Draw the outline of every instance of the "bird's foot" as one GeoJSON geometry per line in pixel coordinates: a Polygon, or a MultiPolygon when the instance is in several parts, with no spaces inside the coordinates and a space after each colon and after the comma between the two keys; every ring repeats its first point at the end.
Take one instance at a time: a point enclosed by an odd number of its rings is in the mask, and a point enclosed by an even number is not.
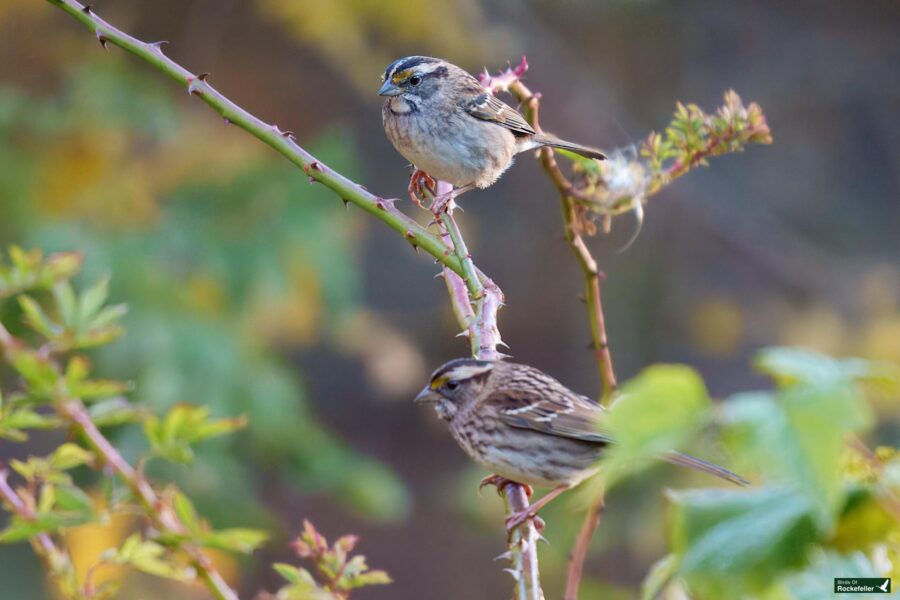
{"type": "Polygon", "coordinates": [[[522,486],[525,490],[527,497],[530,498],[533,493],[532,487],[526,484],[521,484],[512,480],[508,479],[496,474],[485,477],[482,479],[479,485],[478,490],[479,496],[484,487],[492,485],[495,486],[498,494],[502,494],[504,486],[508,484],[513,484],[522,486]]]}
{"type": "Polygon", "coordinates": [[[509,516],[505,520],[505,526],[508,538],[508,544],[512,542],[512,537],[515,530],[520,526],[530,520],[533,524],[538,534],[541,535],[545,527],[545,523],[543,519],[536,514],[534,507],[530,506],[509,516]]]}
{"type": "Polygon", "coordinates": [[[436,192],[436,181],[424,171],[417,169],[411,175],[408,187],[408,192],[411,199],[415,204],[421,208],[425,208],[422,199],[426,192],[430,192],[433,197],[436,192]]]}
{"type": "Polygon", "coordinates": [[[455,198],[458,194],[456,190],[452,190],[450,191],[436,196],[435,195],[429,208],[436,217],[446,212],[450,214],[455,206],[454,201],[455,198]]]}

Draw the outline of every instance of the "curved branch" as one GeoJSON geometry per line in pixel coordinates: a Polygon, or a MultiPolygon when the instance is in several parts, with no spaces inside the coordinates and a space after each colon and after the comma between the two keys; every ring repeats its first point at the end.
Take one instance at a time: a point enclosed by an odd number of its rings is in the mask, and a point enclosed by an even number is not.
{"type": "Polygon", "coordinates": [[[225,121],[238,126],[277,151],[293,163],[303,169],[312,182],[319,182],[335,192],[346,202],[351,202],[377,218],[405,237],[415,247],[420,247],[440,262],[458,274],[463,275],[461,262],[436,235],[394,206],[395,200],[382,198],[371,193],[321,162],[295,142],[291,133],[264,122],[237,105],[215,89],[208,81],[208,73],[195,75],[165,55],[160,43],[145,43],[125,33],[98,17],[88,6],[84,6],[75,0],[47,0],[72,16],[93,32],[103,47],[112,44],[143,59],[186,88],[189,93],[197,96],[221,115],[225,121]]]}

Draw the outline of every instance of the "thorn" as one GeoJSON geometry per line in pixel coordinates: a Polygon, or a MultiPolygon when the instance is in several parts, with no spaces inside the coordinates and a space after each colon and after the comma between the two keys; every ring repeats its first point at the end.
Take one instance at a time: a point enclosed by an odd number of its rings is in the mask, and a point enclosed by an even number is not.
{"type": "Polygon", "coordinates": [[[289,130],[285,130],[281,132],[281,136],[294,141],[295,137],[293,131],[289,130]]]}
{"type": "Polygon", "coordinates": [[[308,182],[311,183],[316,183],[318,180],[313,176],[309,176],[308,178],[308,182]]]}
{"type": "Polygon", "coordinates": [[[210,74],[208,72],[204,72],[196,76],[197,80],[205,82],[207,78],[208,78],[210,74]]]}
{"type": "Polygon", "coordinates": [[[162,45],[170,43],[166,40],[159,40],[161,41],[152,42],[148,43],[148,45],[156,49],[157,51],[162,52],[162,45]]]}
{"type": "Polygon", "coordinates": [[[509,568],[505,568],[504,571],[508,573],[512,576],[514,580],[518,582],[519,580],[519,576],[518,572],[513,569],[509,568]]]}
{"type": "Polygon", "coordinates": [[[341,198],[342,202],[343,201],[345,208],[349,208],[350,201],[345,198],[341,198]]]}
{"type": "Polygon", "coordinates": [[[369,190],[365,186],[361,184],[357,184],[359,188],[363,190],[363,191],[367,191],[369,190]]]}
{"type": "Polygon", "coordinates": [[[513,73],[518,77],[521,77],[528,70],[529,66],[527,58],[524,54],[519,64],[513,69],[513,73]]]}
{"type": "Polygon", "coordinates": [[[499,555],[493,559],[494,561],[507,560],[512,560],[514,556],[514,552],[510,550],[507,550],[507,551],[499,555]]]}
{"type": "Polygon", "coordinates": [[[227,126],[231,124],[232,123],[230,119],[228,117],[224,117],[224,125],[227,126]]]}
{"type": "Polygon", "coordinates": [[[444,276],[444,273],[443,271],[438,273],[432,278],[436,279],[445,277],[444,276]]]}
{"type": "Polygon", "coordinates": [[[84,13],[89,15],[92,14],[91,5],[87,4],[80,10],[84,13]]]}
{"type": "Polygon", "coordinates": [[[468,338],[470,336],[470,332],[468,330],[464,330],[454,336],[458,338],[460,337],[464,337],[468,338]]]}
{"type": "Polygon", "coordinates": [[[103,49],[108,51],[108,45],[107,47],[108,40],[98,29],[95,34],[99,43],[100,43],[103,48],[103,49]]]}

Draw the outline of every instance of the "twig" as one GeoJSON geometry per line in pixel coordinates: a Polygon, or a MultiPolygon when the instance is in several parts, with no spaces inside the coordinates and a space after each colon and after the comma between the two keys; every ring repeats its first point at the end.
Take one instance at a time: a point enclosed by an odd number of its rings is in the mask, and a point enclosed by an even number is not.
{"type": "MultiPolygon", "coordinates": [[[[602,306],[600,283],[603,276],[583,239],[580,221],[579,208],[572,183],[565,177],[555,159],[553,150],[547,146],[540,150],[540,160],[550,179],[559,192],[563,213],[566,238],[582,269],[585,279],[585,293],[591,329],[592,345],[602,385],[604,401],[608,401],[618,388],[609,350],[602,306]]],[[[542,132],[539,122],[539,98],[528,89],[520,80],[516,80],[508,88],[523,104],[526,117],[536,131],[542,132]]]]}
{"type": "MultiPolygon", "coordinates": [[[[30,539],[33,549],[51,575],[55,577],[59,576],[59,570],[60,558],[69,561],[67,553],[57,547],[50,535],[46,533],[40,533],[30,539]]],[[[0,467],[0,496],[5,502],[13,513],[17,514],[21,518],[28,521],[33,521],[35,517],[34,511],[9,484],[8,479],[9,472],[4,468],[0,467]]]]}
{"type": "MultiPolygon", "coordinates": [[[[501,289],[475,267],[452,212],[448,211],[435,217],[443,238],[453,249],[463,266],[464,276],[460,276],[446,268],[443,272],[455,316],[469,339],[472,356],[482,359],[495,360],[505,356],[496,349],[502,342],[497,324],[497,312],[504,302],[501,289]]],[[[511,572],[516,582],[515,591],[517,600],[543,600],[536,549],[538,534],[533,520],[529,520],[513,532],[507,554],[512,564],[511,572]]],[[[529,500],[525,487],[513,482],[508,482],[499,490],[504,496],[508,514],[514,514],[528,508],[529,500]]],[[[436,194],[444,194],[450,191],[449,183],[438,181],[436,194]]]]}
{"type": "MultiPolygon", "coordinates": [[[[147,516],[159,530],[166,533],[183,534],[188,530],[172,510],[164,506],[152,487],[142,474],[129,464],[99,430],[92,420],[83,403],[77,399],[66,399],[58,405],[58,412],[72,422],[91,448],[99,455],[108,466],[124,480],[145,510],[147,516]]],[[[212,564],[209,558],[199,549],[189,545],[182,545],[181,548],[189,558],[190,563],[208,588],[218,600],[239,600],[238,595],[225,581],[212,564]]]]}
{"type": "MultiPolygon", "coordinates": [[[[174,512],[161,501],[149,483],[138,470],[131,466],[97,427],[79,398],[57,398],[54,406],[58,414],[73,424],[78,433],[84,437],[91,448],[130,488],[155,527],[163,532],[177,534],[186,534],[187,528],[174,512]]],[[[237,594],[215,569],[207,556],[199,549],[189,545],[181,545],[181,549],[187,555],[191,565],[217,600],[240,600],[237,594]]],[[[21,346],[21,342],[11,335],[4,325],[0,322],[0,348],[10,362],[13,362],[13,353],[21,346]]],[[[0,493],[16,508],[15,504],[0,485],[0,493]]],[[[45,544],[39,537],[39,543],[45,544]]]]}
{"type": "MultiPolygon", "coordinates": [[[[602,400],[607,403],[617,390],[617,382],[609,349],[602,304],[600,283],[603,276],[583,239],[579,201],[572,184],[561,171],[552,150],[545,146],[540,152],[541,163],[548,176],[559,192],[565,228],[566,239],[584,274],[585,282],[585,296],[591,332],[591,344],[603,389],[602,400]]],[[[584,565],[593,535],[600,521],[600,517],[604,504],[602,490],[590,507],[577,537],[569,563],[565,595],[565,600],[576,600],[584,565]]],[[[523,104],[526,117],[536,131],[542,132],[539,121],[539,97],[533,93],[517,77],[508,86],[509,91],[523,104]]]]}
{"type": "Polygon", "coordinates": [[[100,18],[89,8],[74,0],[47,0],[72,16],[93,32],[102,45],[112,44],[143,59],[185,87],[190,94],[198,96],[221,115],[227,123],[236,125],[271,147],[304,170],[311,180],[322,183],[345,201],[353,203],[385,223],[402,235],[410,244],[423,249],[440,262],[462,276],[462,267],[459,260],[438,237],[394,206],[395,200],[376,196],[321,162],[295,142],[291,133],[264,122],[240,107],[215,89],[208,81],[208,74],[195,75],[165,55],[160,45],[143,42],[121,31],[100,18]]]}

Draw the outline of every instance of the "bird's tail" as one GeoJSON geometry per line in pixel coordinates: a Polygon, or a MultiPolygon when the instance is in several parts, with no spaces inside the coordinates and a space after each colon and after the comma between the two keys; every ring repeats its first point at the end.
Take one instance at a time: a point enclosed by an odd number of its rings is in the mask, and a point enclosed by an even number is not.
{"type": "Polygon", "coordinates": [[[532,141],[538,146],[548,146],[565,150],[575,153],[588,158],[592,158],[602,160],[606,158],[605,154],[598,149],[562,140],[554,136],[545,134],[538,134],[532,137],[532,141]]]}
{"type": "Polygon", "coordinates": [[[711,463],[705,461],[689,455],[677,452],[672,452],[663,457],[669,462],[681,466],[692,468],[729,481],[742,486],[749,485],[749,481],[730,471],[718,465],[711,463]]]}

